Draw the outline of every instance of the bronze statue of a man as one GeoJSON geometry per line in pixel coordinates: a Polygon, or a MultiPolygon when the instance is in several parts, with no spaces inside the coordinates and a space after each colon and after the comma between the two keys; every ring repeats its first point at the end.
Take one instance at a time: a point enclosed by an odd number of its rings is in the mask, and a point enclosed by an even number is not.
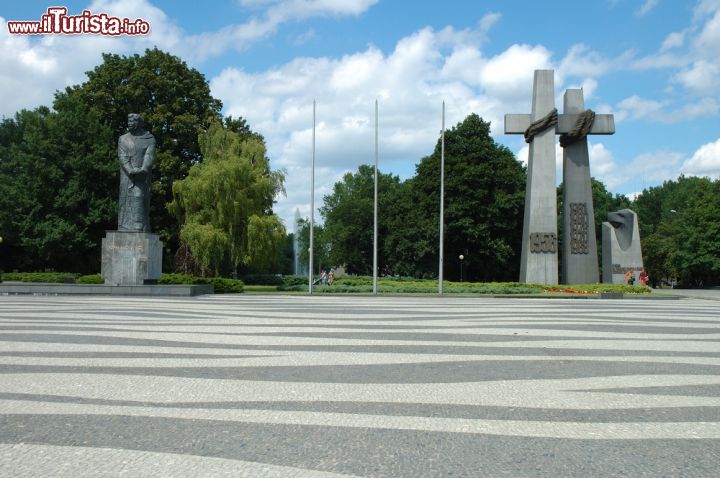
{"type": "Polygon", "coordinates": [[[155,156],[155,148],[156,144],[154,136],[143,128],[143,118],[139,114],[131,113],[128,117],[128,132],[120,137],[118,141],[118,155],[120,162],[120,183],[118,221],[118,231],[150,232],[150,224],[149,220],[151,185],[151,171],[155,156]]]}

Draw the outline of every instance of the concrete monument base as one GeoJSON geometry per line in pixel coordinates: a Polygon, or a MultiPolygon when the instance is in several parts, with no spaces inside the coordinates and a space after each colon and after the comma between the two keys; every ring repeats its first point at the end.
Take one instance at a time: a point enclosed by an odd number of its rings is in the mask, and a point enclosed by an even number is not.
{"type": "Polygon", "coordinates": [[[106,237],[102,239],[102,251],[101,274],[105,280],[105,285],[143,285],[159,280],[162,269],[162,253],[163,245],[158,235],[144,232],[116,231],[106,231],[106,237]]]}

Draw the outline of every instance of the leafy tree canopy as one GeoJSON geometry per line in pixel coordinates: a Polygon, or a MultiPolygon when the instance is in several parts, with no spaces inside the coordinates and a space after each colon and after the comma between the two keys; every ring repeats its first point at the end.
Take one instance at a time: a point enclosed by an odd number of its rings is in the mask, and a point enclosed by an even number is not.
{"type": "Polygon", "coordinates": [[[675,181],[666,181],[662,186],[652,187],[643,191],[637,198],[633,205],[639,217],[642,244],[645,266],[651,278],[657,281],[661,278],[677,278],[681,285],[688,286],[713,285],[720,284],[720,191],[720,180],[712,180],[708,178],[688,177],[681,176],[675,181]]]}
{"type": "MultiPolygon", "coordinates": [[[[324,197],[324,206],[319,209],[324,221],[324,233],[329,245],[329,261],[335,264],[345,264],[349,273],[365,275],[372,275],[373,260],[374,200],[374,169],[367,165],[361,165],[356,173],[346,173],[341,182],[335,183],[332,194],[324,197]]],[[[400,182],[398,177],[379,173],[378,196],[378,236],[386,236],[389,225],[387,212],[392,211],[393,207],[392,202],[395,198],[400,182]]],[[[378,264],[387,264],[390,260],[386,254],[386,249],[379,249],[378,264]]]]}
{"type": "MultiPolygon", "coordinates": [[[[171,183],[186,176],[192,166],[204,158],[197,138],[211,123],[221,121],[221,102],[210,95],[209,86],[204,76],[177,57],[152,48],[143,54],[128,56],[104,54],[102,63],[87,73],[87,81],[56,93],[52,109],[44,106],[31,111],[22,111],[0,122],[0,233],[3,237],[3,267],[7,269],[40,270],[47,268],[83,272],[98,272],[100,263],[100,242],[105,230],[116,228],[118,185],[117,139],[126,131],[128,113],[135,112],[143,115],[146,125],[157,140],[157,158],[153,168],[153,197],[151,201],[151,225],[165,243],[168,253],[173,253],[178,244],[179,223],[164,206],[172,199],[171,183]]],[[[224,121],[226,129],[239,134],[242,138],[263,141],[262,136],[252,131],[244,119],[228,117],[224,121]]],[[[163,259],[166,266],[172,262],[169,254],[163,259]]]]}
{"type": "MultiPolygon", "coordinates": [[[[211,96],[208,82],[202,74],[177,57],[155,48],[146,50],[143,55],[122,56],[115,54],[103,54],[103,63],[87,73],[88,80],[81,84],[70,87],[56,95],[54,106],[59,114],[81,114],[92,111],[110,130],[114,141],[127,130],[127,114],[140,113],[157,142],[156,162],[153,167],[153,198],[151,202],[151,224],[154,230],[172,250],[177,246],[177,224],[163,205],[172,199],[172,183],[186,176],[191,166],[202,159],[198,136],[211,122],[220,120],[221,102],[211,96]]],[[[228,120],[232,124],[239,122],[245,128],[244,120],[228,120]]]]}
{"type": "MultiPolygon", "coordinates": [[[[459,255],[464,255],[465,277],[470,280],[514,280],[518,273],[525,185],[525,170],[509,149],[496,143],[490,136],[490,124],[473,113],[445,134],[445,278],[459,279],[459,255]]],[[[388,247],[398,255],[398,273],[418,275],[437,275],[438,255],[441,145],[439,140],[433,154],[422,159],[417,166],[415,177],[406,182],[395,203],[399,210],[388,240],[388,247]],[[408,270],[413,263],[417,264],[417,271],[408,270]]]]}
{"type": "Polygon", "coordinates": [[[39,270],[50,267],[65,271],[94,272],[98,270],[100,261],[99,242],[113,217],[116,222],[117,170],[112,134],[93,111],[84,111],[75,99],[66,98],[69,112],[59,113],[42,106],[33,111],[23,110],[0,124],[0,232],[4,237],[3,254],[6,258],[3,265],[6,269],[39,270]]]}
{"type": "Polygon", "coordinates": [[[256,270],[267,270],[273,266],[285,237],[285,229],[278,217],[271,212],[274,199],[283,189],[284,176],[282,172],[270,170],[263,142],[254,136],[246,136],[223,127],[220,123],[213,123],[200,138],[200,146],[204,161],[191,167],[188,177],[173,184],[173,201],[168,204],[168,210],[182,222],[180,237],[190,248],[194,256],[203,268],[219,273],[226,260],[236,273],[239,267],[250,267],[256,270]]]}

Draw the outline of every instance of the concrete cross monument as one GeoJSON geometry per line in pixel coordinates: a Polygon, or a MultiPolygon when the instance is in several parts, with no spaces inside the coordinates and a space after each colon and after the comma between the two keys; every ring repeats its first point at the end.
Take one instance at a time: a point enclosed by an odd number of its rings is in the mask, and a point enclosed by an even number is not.
{"type": "MultiPolygon", "coordinates": [[[[558,254],[555,155],[555,134],[563,134],[568,143],[575,143],[570,151],[563,154],[570,158],[564,163],[572,162],[583,163],[578,159],[583,146],[587,158],[587,143],[584,139],[585,134],[611,134],[615,131],[612,115],[598,115],[581,113],[583,107],[582,102],[578,107],[574,92],[566,97],[566,113],[559,115],[554,105],[554,70],[535,70],[531,114],[505,114],[505,134],[524,134],[526,141],[530,143],[528,161],[528,176],[526,188],[520,275],[520,282],[547,284],[553,285],[558,284],[558,254]]],[[[578,185],[570,186],[570,201],[566,200],[567,204],[587,204],[592,211],[592,198],[590,185],[589,168],[572,168],[571,182],[576,183],[575,178],[587,175],[588,188],[580,187],[585,192],[577,193],[578,185]],[[582,200],[576,199],[580,195],[582,200]]],[[[572,228],[565,227],[564,244],[571,243],[572,228]]],[[[569,255],[570,262],[563,269],[575,269],[584,267],[575,263],[569,255]]],[[[582,207],[575,206],[576,215],[582,216],[582,207]]],[[[588,234],[594,236],[594,226],[591,230],[588,222],[588,234]]],[[[584,250],[584,242],[576,241],[580,248],[584,250]]],[[[578,229],[574,234],[578,234],[582,221],[578,220],[578,229]]],[[[592,217],[591,212],[587,217],[590,222],[592,217]]]]}
{"type": "Polygon", "coordinates": [[[555,158],[555,135],[554,126],[557,122],[557,111],[554,106],[554,70],[535,70],[531,114],[505,116],[505,134],[525,134],[526,141],[530,143],[528,161],[520,271],[520,282],[531,283],[558,284],[557,219],[555,158]]]}
{"type": "Polygon", "coordinates": [[[568,89],[564,95],[564,111],[557,129],[561,133],[560,142],[563,149],[563,228],[561,282],[565,284],[590,284],[599,282],[598,262],[591,180],[587,139],[587,134],[614,134],[614,115],[597,115],[591,110],[584,110],[583,89],[568,89]],[[565,119],[570,119],[571,131],[566,131],[565,119]]]}

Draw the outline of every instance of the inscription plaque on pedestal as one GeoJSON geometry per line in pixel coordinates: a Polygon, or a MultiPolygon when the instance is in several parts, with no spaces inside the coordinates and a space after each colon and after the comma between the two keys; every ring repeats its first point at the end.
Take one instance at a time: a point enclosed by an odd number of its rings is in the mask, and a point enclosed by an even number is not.
{"type": "Polygon", "coordinates": [[[101,273],[107,285],[141,285],[159,280],[162,267],[162,243],[156,234],[140,232],[112,231],[107,231],[106,237],[102,239],[102,252],[101,273]]]}

